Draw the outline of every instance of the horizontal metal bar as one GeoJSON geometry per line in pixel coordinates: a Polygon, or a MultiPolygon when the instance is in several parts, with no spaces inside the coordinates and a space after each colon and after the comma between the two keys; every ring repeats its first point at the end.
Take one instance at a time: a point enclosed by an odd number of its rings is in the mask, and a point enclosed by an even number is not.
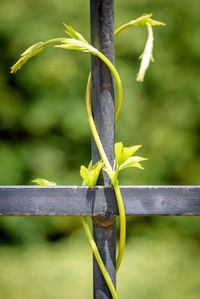
{"type": "MultiPolygon", "coordinates": [[[[118,215],[118,210],[113,188],[100,186],[92,188],[81,186],[50,186],[46,187],[32,186],[0,186],[0,215],[19,215],[23,216],[42,215],[50,216],[59,215],[118,215]]],[[[127,215],[200,215],[200,186],[121,186],[121,190],[127,215]]]]}

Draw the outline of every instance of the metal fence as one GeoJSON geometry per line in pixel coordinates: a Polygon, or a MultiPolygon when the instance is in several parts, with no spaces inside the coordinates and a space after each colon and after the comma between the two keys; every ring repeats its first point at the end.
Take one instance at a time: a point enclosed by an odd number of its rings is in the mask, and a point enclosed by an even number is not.
{"type": "MultiPolygon", "coordinates": [[[[92,216],[93,224],[93,234],[103,261],[115,286],[116,286],[116,267],[115,263],[116,249],[116,217],[118,214],[118,209],[114,193],[107,175],[103,173],[99,184],[103,185],[92,188],[80,186],[57,186],[41,187],[33,186],[0,186],[0,216],[10,215],[12,216],[21,215],[25,216],[42,215],[50,216],[61,215],[87,215],[92,216]]],[[[200,215],[200,186],[121,186],[122,196],[123,196],[126,215],[187,215],[189,216],[200,215]]],[[[92,97],[93,113],[95,121],[103,146],[112,166],[114,158],[115,129],[114,112],[114,91],[113,80],[109,70],[98,58],[93,56],[91,59],[92,63],[92,97]]],[[[114,63],[114,31],[113,27],[114,19],[114,0],[90,0],[91,8],[91,40],[93,45],[97,48],[114,63]]],[[[98,265],[94,259],[93,265],[94,277],[94,299],[105,299],[112,298],[98,265]]],[[[92,141],[92,157],[93,163],[97,162],[100,158],[99,153],[94,141],[92,141]]]]}

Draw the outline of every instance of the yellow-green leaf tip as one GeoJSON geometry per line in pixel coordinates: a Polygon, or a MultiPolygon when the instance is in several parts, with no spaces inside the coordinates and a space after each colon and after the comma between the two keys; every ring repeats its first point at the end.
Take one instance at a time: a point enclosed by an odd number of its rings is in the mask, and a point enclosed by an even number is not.
{"type": "Polygon", "coordinates": [[[137,75],[136,81],[141,82],[143,82],[144,78],[144,77],[149,66],[151,61],[154,61],[153,56],[153,45],[154,39],[152,27],[150,23],[147,23],[148,35],[148,37],[143,54],[139,57],[141,57],[141,62],[138,74],[137,75]]]}
{"type": "Polygon", "coordinates": [[[141,166],[140,162],[147,160],[147,158],[139,157],[140,156],[136,156],[128,158],[122,165],[121,163],[121,167],[120,165],[119,170],[125,169],[126,168],[135,167],[141,169],[145,169],[141,166]]]}
{"type": "Polygon", "coordinates": [[[152,17],[152,13],[143,15],[140,17],[134,20],[130,21],[130,25],[137,26],[146,26],[147,24],[148,23],[153,26],[165,26],[165,23],[155,20],[150,17],[152,17]]]}
{"type": "Polygon", "coordinates": [[[17,71],[17,70],[21,69],[22,66],[32,57],[37,55],[43,51],[44,50],[44,46],[43,42],[39,42],[31,46],[21,54],[21,58],[11,67],[11,69],[10,73],[16,73],[17,71]]]}
{"type": "Polygon", "coordinates": [[[135,152],[141,148],[141,145],[136,145],[128,147],[124,147],[123,143],[122,142],[119,142],[115,143],[115,155],[118,166],[118,167],[122,164],[129,158],[135,154],[135,152]]]}
{"type": "Polygon", "coordinates": [[[91,186],[95,186],[97,182],[101,169],[103,165],[102,161],[98,161],[95,165],[89,164],[88,168],[82,165],[80,169],[80,174],[86,185],[91,186]]]}
{"type": "Polygon", "coordinates": [[[67,30],[64,31],[72,38],[83,42],[88,44],[87,40],[78,32],[70,26],[66,25],[68,24],[63,23],[65,27],[67,30]]]}
{"type": "Polygon", "coordinates": [[[52,182],[42,178],[37,178],[32,180],[31,181],[31,182],[41,186],[54,186],[57,184],[54,182],[52,182]]]}
{"type": "Polygon", "coordinates": [[[95,55],[98,53],[98,50],[96,49],[92,46],[87,43],[83,42],[83,41],[72,38],[68,38],[64,40],[63,40],[61,45],[55,45],[54,47],[62,48],[72,50],[77,50],[83,52],[89,52],[95,55]]]}
{"type": "Polygon", "coordinates": [[[141,145],[137,145],[128,147],[124,147],[123,143],[121,142],[117,142],[119,143],[115,143],[115,152],[116,162],[115,167],[117,167],[119,171],[126,168],[134,167],[138,168],[143,169],[142,165],[139,163],[145,160],[147,160],[147,158],[140,157],[138,156],[134,156],[135,152],[140,148],[141,148],[141,145]]]}

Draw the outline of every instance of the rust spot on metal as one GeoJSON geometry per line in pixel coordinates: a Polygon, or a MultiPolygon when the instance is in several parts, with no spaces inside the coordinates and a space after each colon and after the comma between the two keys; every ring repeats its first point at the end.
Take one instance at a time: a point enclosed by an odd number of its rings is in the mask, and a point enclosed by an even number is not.
{"type": "Polygon", "coordinates": [[[103,86],[105,88],[106,88],[113,86],[109,83],[104,83],[103,86]]]}
{"type": "Polygon", "coordinates": [[[107,228],[111,226],[112,226],[115,221],[116,216],[110,215],[109,216],[103,215],[99,215],[97,216],[92,216],[92,220],[94,224],[94,225],[99,226],[105,227],[107,228]]]}
{"type": "MultiPolygon", "coordinates": [[[[17,214],[11,214],[7,216],[32,216],[34,215],[32,214],[27,214],[29,213],[25,214],[15,213],[17,214]]],[[[8,215],[4,215],[6,216],[8,215]]]]}
{"type": "Polygon", "coordinates": [[[180,215],[185,216],[197,216],[199,215],[189,212],[188,213],[182,214],[180,215]]]}

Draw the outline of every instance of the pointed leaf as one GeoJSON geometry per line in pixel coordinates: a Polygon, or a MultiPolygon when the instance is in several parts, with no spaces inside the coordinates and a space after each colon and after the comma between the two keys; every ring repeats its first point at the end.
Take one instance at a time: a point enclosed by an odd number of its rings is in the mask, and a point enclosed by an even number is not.
{"type": "Polygon", "coordinates": [[[148,21],[148,23],[152,26],[165,26],[166,24],[162,22],[154,20],[154,19],[149,18],[148,21]]]}
{"type": "Polygon", "coordinates": [[[139,82],[143,82],[145,74],[149,66],[151,61],[153,61],[153,53],[152,55],[153,49],[153,42],[154,40],[152,26],[148,23],[147,22],[148,33],[148,37],[143,54],[141,56],[142,60],[141,61],[140,67],[136,80],[139,82]]]}
{"type": "Polygon", "coordinates": [[[124,162],[119,168],[119,170],[126,169],[124,168],[136,167],[142,169],[143,169],[143,168],[139,162],[146,160],[148,159],[144,158],[141,157],[136,156],[134,156],[136,157],[131,157],[124,162]]]}
{"type": "Polygon", "coordinates": [[[29,60],[29,57],[28,56],[24,56],[20,58],[11,68],[10,74],[11,73],[16,73],[18,69],[19,71],[23,65],[29,60]]]}
{"type": "Polygon", "coordinates": [[[141,147],[141,145],[137,145],[129,147],[124,147],[122,142],[119,142],[115,144],[115,155],[118,167],[122,164],[129,158],[133,155],[134,155],[137,150],[141,147]]]}
{"type": "Polygon", "coordinates": [[[43,186],[53,186],[57,184],[55,182],[51,182],[45,179],[39,178],[37,178],[30,181],[38,185],[43,186]]]}
{"type": "Polygon", "coordinates": [[[77,50],[83,52],[89,52],[93,54],[93,55],[97,55],[98,52],[99,51],[90,45],[79,40],[74,39],[70,38],[63,40],[61,45],[57,45],[54,47],[58,47],[66,49],[77,50]]]}
{"type": "Polygon", "coordinates": [[[83,180],[85,181],[86,185],[91,186],[90,175],[89,171],[88,170],[85,166],[82,165],[80,169],[80,174],[83,180]]]}
{"type": "Polygon", "coordinates": [[[73,27],[66,25],[68,24],[63,23],[67,30],[65,32],[72,38],[80,41],[84,41],[83,42],[88,44],[88,43],[84,37],[78,32],[72,28],[73,27]]]}
{"type": "Polygon", "coordinates": [[[165,26],[165,23],[157,21],[151,18],[152,17],[152,13],[148,14],[146,14],[136,19],[129,22],[130,25],[137,26],[146,26],[147,24],[148,23],[152,25],[153,26],[165,26]]]}
{"type": "Polygon", "coordinates": [[[80,174],[82,178],[88,186],[95,186],[97,182],[99,175],[100,172],[103,165],[102,161],[98,161],[95,165],[92,165],[90,161],[90,163],[88,167],[88,169],[84,166],[82,165],[80,170],[80,174]]]}
{"type": "Polygon", "coordinates": [[[24,56],[31,53],[31,54],[35,53],[33,54],[36,55],[38,54],[44,49],[43,44],[45,43],[41,42],[39,42],[31,46],[22,53],[21,56],[24,56]]]}
{"type": "Polygon", "coordinates": [[[134,155],[137,150],[141,148],[141,145],[134,145],[136,146],[124,147],[123,150],[123,154],[122,158],[123,162],[122,163],[124,162],[129,158],[134,155]]]}
{"type": "Polygon", "coordinates": [[[88,170],[91,171],[93,166],[92,164],[92,160],[91,160],[88,166],[88,170]]]}
{"type": "Polygon", "coordinates": [[[44,49],[43,42],[38,42],[40,43],[35,44],[30,47],[25,51],[21,54],[21,58],[11,67],[11,69],[10,73],[14,73],[18,70],[32,57],[37,55],[43,51],[44,49]]]}
{"type": "Polygon", "coordinates": [[[152,14],[152,13],[143,15],[140,17],[134,20],[130,21],[130,25],[139,26],[145,26],[149,18],[151,18],[152,14]]]}
{"type": "Polygon", "coordinates": [[[102,161],[98,161],[93,167],[92,165],[92,169],[91,171],[93,186],[96,185],[99,175],[103,165],[102,161]]]}
{"type": "Polygon", "coordinates": [[[119,142],[115,143],[115,155],[118,166],[121,165],[121,158],[123,153],[123,149],[124,147],[122,142],[119,142]]]}

